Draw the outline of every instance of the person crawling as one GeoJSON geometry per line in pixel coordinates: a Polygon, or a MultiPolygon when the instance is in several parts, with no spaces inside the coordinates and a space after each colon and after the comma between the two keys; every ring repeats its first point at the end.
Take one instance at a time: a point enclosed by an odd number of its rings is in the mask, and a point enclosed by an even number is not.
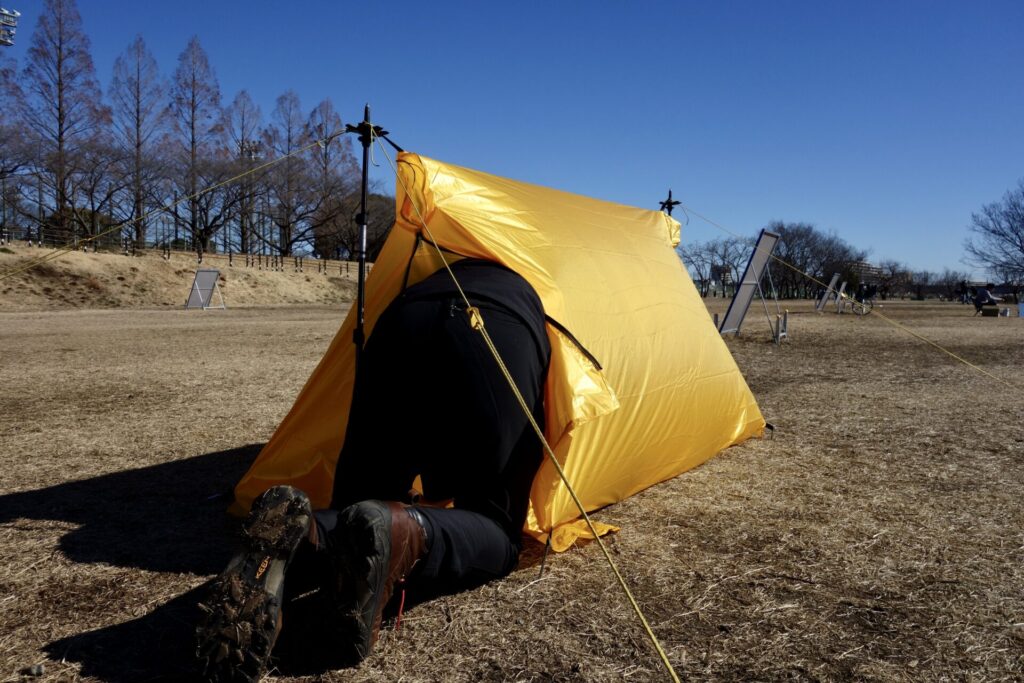
{"type": "MultiPolygon", "coordinates": [[[[198,655],[205,681],[259,681],[279,640],[292,632],[316,630],[332,665],[356,665],[370,655],[377,640],[386,606],[407,588],[424,597],[466,590],[509,574],[517,565],[532,482],[543,457],[542,444],[480,333],[472,328],[466,303],[446,269],[404,290],[383,312],[368,339],[357,370],[347,430],[337,464],[330,508],[314,511],[305,492],[289,486],[272,487],[256,499],[243,526],[243,548],[212,583],[200,607],[204,614],[197,629],[198,655]],[[417,475],[432,500],[452,500],[449,508],[410,503],[410,491],[417,475]]],[[[480,311],[487,330],[534,419],[543,428],[543,391],[551,355],[541,300],[524,278],[495,262],[464,258],[450,267],[471,305],[480,311]]]]}

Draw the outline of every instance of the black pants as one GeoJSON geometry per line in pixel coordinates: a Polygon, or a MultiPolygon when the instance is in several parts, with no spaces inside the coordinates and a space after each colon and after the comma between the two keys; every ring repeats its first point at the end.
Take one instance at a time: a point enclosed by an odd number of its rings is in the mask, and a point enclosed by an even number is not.
{"type": "MultiPolygon", "coordinates": [[[[363,499],[406,500],[415,476],[420,475],[428,500],[453,499],[454,509],[418,507],[427,524],[428,554],[409,584],[416,592],[441,593],[468,588],[509,573],[517,563],[532,481],[543,455],[540,442],[480,334],[471,328],[460,298],[435,296],[425,299],[399,297],[381,316],[366,346],[357,377],[346,437],[337,465],[331,508],[338,510],[363,499]]],[[[489,333],[535,419],[543,428],[543,387],[551,349],[540,347],[524,320],[504,306],[469,296],[472,303],[480,308],[489,333]]]]}

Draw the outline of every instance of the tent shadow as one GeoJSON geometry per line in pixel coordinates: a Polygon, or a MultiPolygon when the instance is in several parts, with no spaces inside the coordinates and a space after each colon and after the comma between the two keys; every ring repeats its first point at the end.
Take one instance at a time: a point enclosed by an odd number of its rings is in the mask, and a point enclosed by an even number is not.
{"type": "Polygon", "coordinates": [[[37,490],[0,496],[0,525],[18,519],[52,520],[72,523],[78,526],[60,538],[59,548],[69,560],[81,563],[103,563],[158,572],[213,574],[220,571],[231,555],[237,522],[225,514],[232,486],[239,480],[263,446],[252,444],[243,447],[52,486],[37,490]]]}

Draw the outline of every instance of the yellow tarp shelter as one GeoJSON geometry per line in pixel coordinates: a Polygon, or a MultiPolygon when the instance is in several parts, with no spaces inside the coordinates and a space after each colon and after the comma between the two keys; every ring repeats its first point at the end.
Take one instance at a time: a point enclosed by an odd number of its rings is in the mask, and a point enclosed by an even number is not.
{"type": "MultiPolygon", "coordinates": [[[[553,354],[545,391],[546,437],[588,511],[611,504],[702,463],[726,447],[762,433],[765,422],[752,395],[674,249],[679,240],[680,224],[661,212],[633,208],[490,175],[404,152],[398,159],[396,221],[368,277],[365,315],[367,335],[389,302],[407,287],[443,266],[423,227],[424,221],[448,259],[472,257],[494,260],[518,272],[537,290],[548,316],[561,326],[547,325],[553,354]]],[[[306,490],[316,508],[329,505],[335,463],[344,438],[353,389],[355,351],[352,339],[356,313],[354,306],[286,417],[236,488],[235,512],[244,512],[259,493],[273,485],[287,483],[306,490]]],[[[550,531],[553,549],[563,550],[588,532],[552,464],[546,458],[533,483],[527,531],[543,541],[550,531]]],[[[399,414],[380,429],[402,428],[399,414]]]]}

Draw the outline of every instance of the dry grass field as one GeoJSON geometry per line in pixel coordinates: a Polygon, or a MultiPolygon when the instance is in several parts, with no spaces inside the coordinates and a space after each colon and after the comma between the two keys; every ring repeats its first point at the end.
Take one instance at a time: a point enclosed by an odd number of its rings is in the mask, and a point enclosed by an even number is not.
{"type": "MultiPolygon", "coordinates": [[[[812,313],[807,303],[792,304],[791,339],[779,348],[769,342],[765,318],[753,308],[743,336],[728,342],[776,435],[731,449],[696,469],[595,514],[596,518],[623,527],[607,542],[680,675],[692,680],[1022,680],[1024,671],[1024,319],[972,318],[969,306],[907,303],[885,305],[884,313],[1012,384],[1011,390],[874,317],[812,313]]],[[[244,307],[205,313],[177,309],[0,311],[0,681],[19,681],[24,668],[43,663],[41,681],[187,681],[192,671],[192,631],[200,589],[227,562],[235,523],[224,516],[225,494],[278,423],[342,320],[341,306],[244,307]]],[[[399,630],[386,629],[376,653],[357,670],[309,672],[296,657],[279,661],[276,680],[369,681],[643,681],[664,679],[660,665],[593,543],[550,558],[540,579],[540,548],[532,544],[514,575],[478,590],[426,602],[408,611],[399,630]]]]}

